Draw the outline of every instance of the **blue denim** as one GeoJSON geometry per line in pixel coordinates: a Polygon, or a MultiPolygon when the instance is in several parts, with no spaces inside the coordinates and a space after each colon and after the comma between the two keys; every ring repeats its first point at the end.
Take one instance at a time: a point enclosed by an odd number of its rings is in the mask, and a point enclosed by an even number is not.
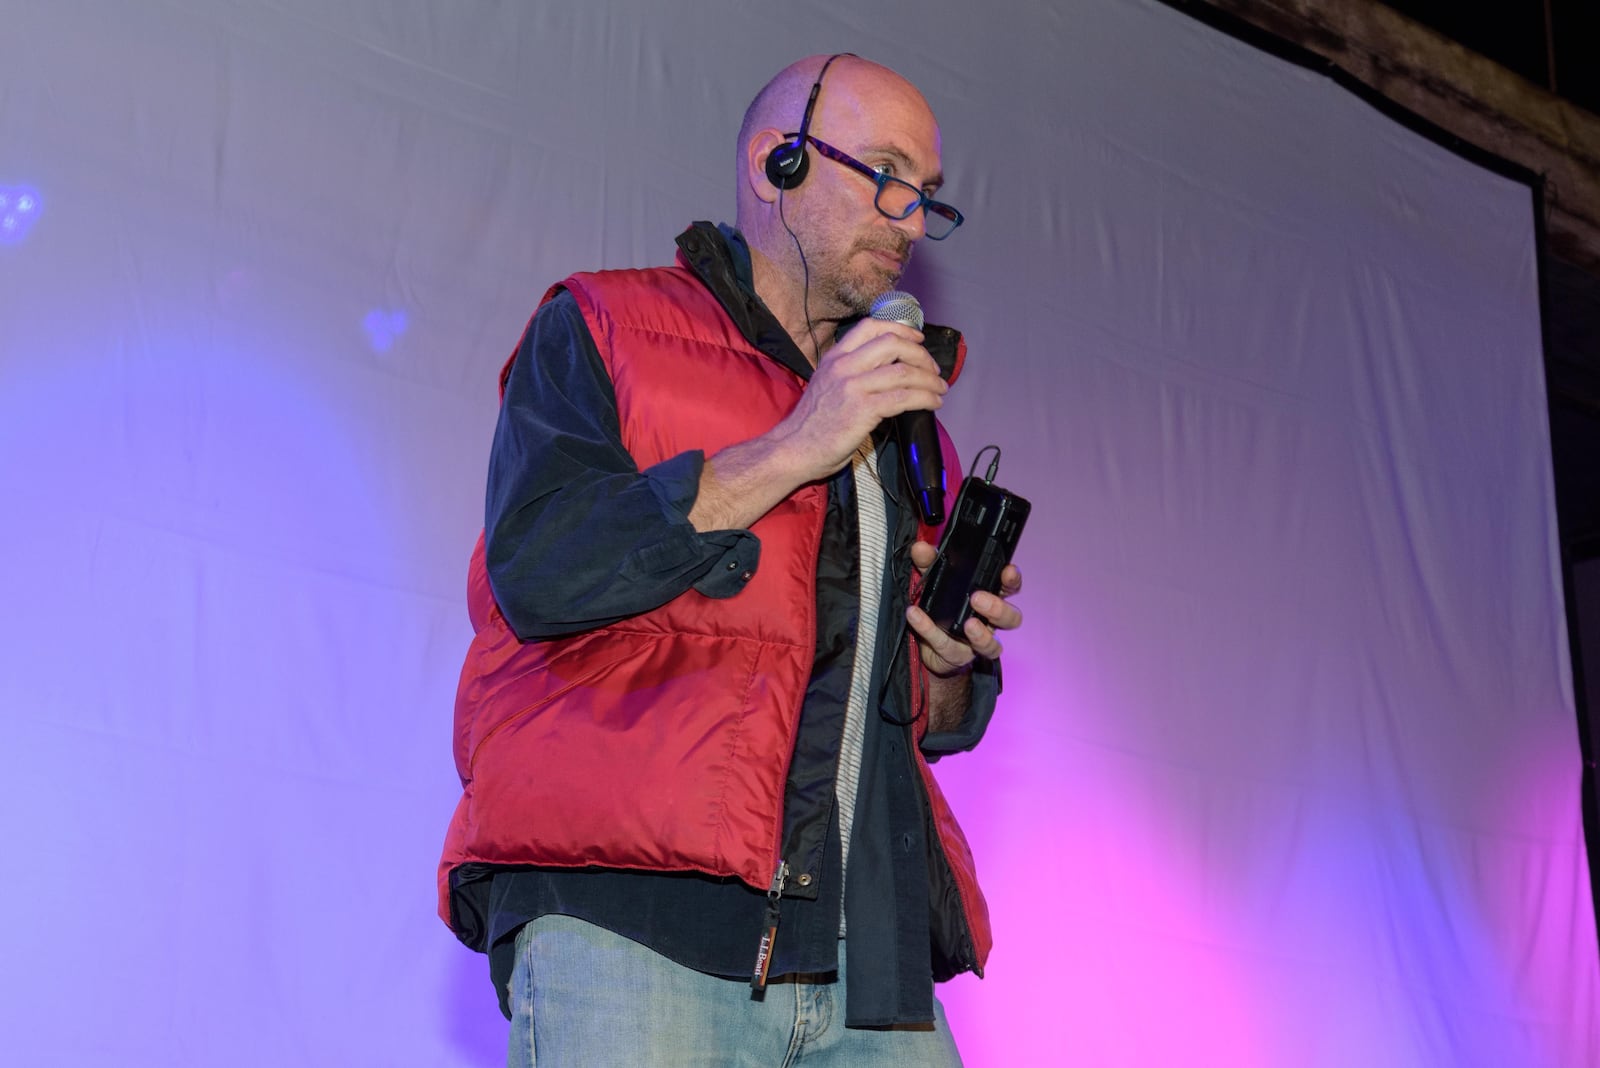
{"type": "Polygon", "coordinates": [[[841,942],[838,976],[786,978],[769,983],[762,1000],[754,1000],[748,981],[713,976],[685,968],[631,940],[571,917],[550,914],[526,924],[518,933],[510,996],[512,1019],[507,1068],[790,1068],[959,1068],[961,1062],[939,1001],[934,999],[934,1024],[886,1029],[845,1029],[846,948],[841,942]]]}

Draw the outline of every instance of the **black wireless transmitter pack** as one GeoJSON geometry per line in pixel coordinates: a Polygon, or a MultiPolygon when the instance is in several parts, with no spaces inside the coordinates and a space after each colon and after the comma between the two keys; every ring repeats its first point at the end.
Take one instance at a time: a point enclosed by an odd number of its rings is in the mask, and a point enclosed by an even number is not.
{"type": "Polygon", "coordinates": [[[1031,508],[1031,502],[992,483],[999,465],[999,449],[989,446],[978,454],[994,449],[995,457],[983,479],[971,473],[964,479],[951,516],[941,538],[936,559],[927,572],[917,602],[936,624],[954,637],[964,641],[963,625],[975,613],[969,600],[977,590],[999,593],[1001,572],[1012,558],[1031,508]]]}

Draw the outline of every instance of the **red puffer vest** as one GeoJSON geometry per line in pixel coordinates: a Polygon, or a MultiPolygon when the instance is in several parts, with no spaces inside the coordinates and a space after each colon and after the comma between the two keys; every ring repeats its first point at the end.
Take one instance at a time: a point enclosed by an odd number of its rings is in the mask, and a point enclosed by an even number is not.
{"type": "MultiPolygon", "coordinates": [[[[529,865],[703,872],[767,889],[778,863],[785,782],[816,642],[816,564],[827,491],[819,484],[802,487],[750,527],[761,541],[760,561],[737,596],[713,600],[692,589],[653,611],[593,631],[542,641],[520,642],[492,599],[481,536],[468,571],[469,614],[476,632],[463,667],[456,701],[454,753],[464,792],[451,821],[439,870],[440,914],[461,935],[464,927],[452,909],[452,873],[466,865],[529,865]]],[[[677,267],[574,275],[545,296],[566,288],[576,300],[614,385],[624,445],[642,469],[695,448],[707,454],[765,433],[790,412],[805,386],[800,378],[751,346],[691,270],[677,267]]],[[[959,901],[978,969],[989,952],[988,919],[966,844],[920,752],[917,758],[959,901]]],[[[945,438],[947,470],[961,470],[945,438]]]]}

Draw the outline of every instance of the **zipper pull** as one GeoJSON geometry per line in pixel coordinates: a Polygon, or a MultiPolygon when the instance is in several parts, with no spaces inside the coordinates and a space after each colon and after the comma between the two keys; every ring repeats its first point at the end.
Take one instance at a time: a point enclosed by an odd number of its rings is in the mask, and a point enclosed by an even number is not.
{"type": "Polygon", "coordinates": [[[787,879],[788,869],[786,861],[781,860],[768,892],[768,901],[756,960],[751,979],[752,991],[761,991],[765,988],[779,924],[779,909],[780,899],[787,879]]]}

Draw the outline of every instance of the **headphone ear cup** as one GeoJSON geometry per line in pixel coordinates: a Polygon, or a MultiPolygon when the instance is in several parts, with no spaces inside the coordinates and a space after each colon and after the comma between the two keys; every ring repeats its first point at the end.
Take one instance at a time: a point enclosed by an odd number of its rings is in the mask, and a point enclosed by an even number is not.
{"type": "Polygon", "coordinates": [[[797,187],[805,178],[809,168],[809,159],[804,144],[796,142],[788,142],[774,149],[768,156],[765,163],[765,174],[769,182],[779,189],[788,190],[797,187]]]}

